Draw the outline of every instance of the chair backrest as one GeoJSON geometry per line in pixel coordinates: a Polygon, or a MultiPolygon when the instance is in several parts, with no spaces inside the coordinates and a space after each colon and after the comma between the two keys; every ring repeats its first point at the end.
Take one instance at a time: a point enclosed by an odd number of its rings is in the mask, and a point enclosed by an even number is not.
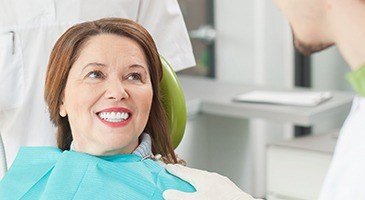
{"type": "Polygon", "coordinates": [[[163,95],[163,99],[162,100],[169,119],[170,132],[174,148],[178,146],[182,139],[184,134],[186,124],[187,114],[185,98],[182,88],[175,73],[173,69],[167,61],[162,57],[161,58],[163,69],[163,76],[160,88],[163,95]]]}

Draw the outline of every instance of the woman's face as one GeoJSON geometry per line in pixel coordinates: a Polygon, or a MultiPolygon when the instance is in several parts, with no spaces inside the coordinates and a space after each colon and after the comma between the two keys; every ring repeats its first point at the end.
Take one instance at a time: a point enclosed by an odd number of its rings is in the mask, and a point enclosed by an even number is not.
{"type": "Polygon", "coordinates": [[[109,155],[123,153],[131,153],[138,145],[138,138],[146,126],[152,102],[153,91],[146,59],[143,51],[139,45],[134,41],[128,38],[112,34],[101,34],[90,38],[81,51],[79,57],[72,66],[69,73],[64,93],[63,103],[60,108],[60,116],[68,116],[74,142],[74,146],[77,151],[83,152],[95,155],[109,155]]]}

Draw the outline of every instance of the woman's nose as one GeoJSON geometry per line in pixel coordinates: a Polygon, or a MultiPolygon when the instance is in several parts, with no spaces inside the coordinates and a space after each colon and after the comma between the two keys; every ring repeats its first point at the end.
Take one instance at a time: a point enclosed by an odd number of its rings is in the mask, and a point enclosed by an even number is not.
{"type": "Polygon", "coordinates": [[[128,92],[127,92],[125,87],[122,83],[118,82],[113,82],[115,83],[109,83],[107,87],[107,89],[105,93],[105,97],[108,99],[111,99],[117,101],[124,99],[130,98],[129,97],[128,92]]]}

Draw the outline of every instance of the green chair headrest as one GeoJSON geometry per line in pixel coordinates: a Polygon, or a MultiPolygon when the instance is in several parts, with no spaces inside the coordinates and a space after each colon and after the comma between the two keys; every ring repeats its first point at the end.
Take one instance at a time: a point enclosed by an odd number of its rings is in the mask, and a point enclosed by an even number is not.
{"type": "Polygon", "coordinates": [[[170,133],[172,140],[172,142],[175,149],[178,146],[182,139],[184,134],[186,123],[187,114],[184,94],[182,88],[174,71],[168,62],[161,56],[161,59],[163,71],[163,75],[160,87],[162,96],[162,102],[167,113],[170,129],[170,133]]]}

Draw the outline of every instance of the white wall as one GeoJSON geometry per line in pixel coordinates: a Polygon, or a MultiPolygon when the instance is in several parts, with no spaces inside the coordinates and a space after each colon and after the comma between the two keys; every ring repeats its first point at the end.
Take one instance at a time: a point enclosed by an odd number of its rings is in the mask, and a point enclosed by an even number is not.
{"type": "MultiPolygon", "coordinates": [[[[271,1],[262,0],[230,1],[230,4],[222,0],[216,0],[216,22],[218,34],[216,49],[217,63],[217,79],[226,81],[240,83],[260,85],[269,85],[275,87],[292,87],[293,83],[293,63],[292,44],[290,29],[287,23],[271,1]]],[[[248,126],[239,130],[237,129],[229,129],[233,132],[250,135],[250,148],[251,158],[246,165],[247,170],[251,170],[252,177],[249,184],[252,189],[251,193],[257,197],[264,197],[265,193],[266,177],[265,173],[266,153],[266,143],[273,140],[280,140],[286,138],[292,133],[286,124],[278,124],[258,119],[252,119],[247,122],[248,126]]],[[[236,176],[241,174],[236,171],[236,176]]]]}
{"type": "Polygon", "coordinates": [[[215,0],[215,19],[217,32],[216,47],[216,73],[217,79],[232,82],[254,83],[254,79],[253,75],[255,68],[253,67],[255,63],[254,56],[254,43],[255,39],[254,28],[254,1],[232,0],[228,2],[223,0],[215,0]]]}
{"type": "Polygon", "coordinates": [[[352,90],[350,85],[345,78],[346,73],[350,72],[350,69],[347,64],[342,57],[336,47],[331,47],[331,48],[321,52],[317,53],[312,56],[312,79],[313,87],[317,89],[326,90],[344,90],[348,91],[352,90]]]}
{"type": "MultiPolygon", "coordinates": [[[[319,52],[313,55],[311,59],[312,63],[312,70],[311,74],[312,78],[312,87],[319,90],[337,90],[352,91],[351,85],[346,80],[345,76],[350,70],[347,64],[342,57],[336,47],[332,47],[324,51],[319,52]]],[[[321,133],[327,130],[335,128],[339,128],[344,122],[345,118],[340,116],[330,120],[324,121],[318,123],[313,126],[313,132],[317,133],[321,133]]]]}
{"type": "MultiPolygon", "coordinates": [[[[293,80],[292,71],[291,36],[289,27],[271,1],[261,0],[232,0],[228,2],[223,0],[215,0],[215,19],[217,32],[216,49],[216,75],[218,80],[237,83],[268,85],[279,87],[291,87],[293,80]]],[[[218,172],[229,177],[244,190],[257,197],[265,197],[265,146],[267,141],[287,138],[287,125],[271,123],[258,119],[251,120],[219,117],[215,116],[201,115],[196,118],[188,121],[188,128],[183,141],[177,150],[188,162],[189,166],[196,167],[218,172]]]]}

